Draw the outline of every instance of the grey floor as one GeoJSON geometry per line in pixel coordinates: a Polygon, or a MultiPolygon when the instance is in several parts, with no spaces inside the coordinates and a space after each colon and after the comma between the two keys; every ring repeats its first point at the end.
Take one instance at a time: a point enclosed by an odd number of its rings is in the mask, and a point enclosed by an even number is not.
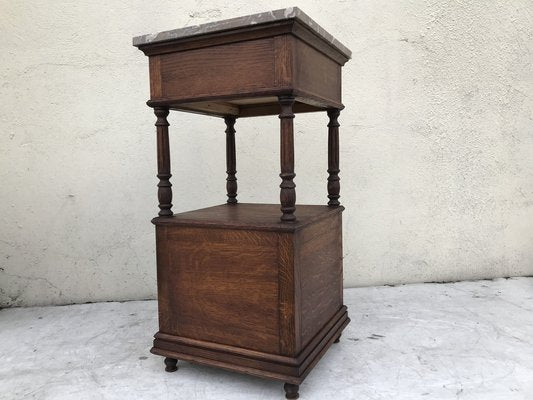
{"type": "MultiPolygon", "coordinates": [[[[350,289],[344,292],[352,321],[338,345],[334,345],[300,387],[300,399],[449,399],[508,400],[533,398],[533,278],[515,278],[487,281],[412,285],[350,289]]],[[[178,371],[171,374],[163,372],[162,358],[150,354],[151,337],[157,327],[155,301],[104,303],[55,307],[5,309],[0,311],[0,399],[203,399],[284,399],[280,383],[182,362],[178,371]]]]}

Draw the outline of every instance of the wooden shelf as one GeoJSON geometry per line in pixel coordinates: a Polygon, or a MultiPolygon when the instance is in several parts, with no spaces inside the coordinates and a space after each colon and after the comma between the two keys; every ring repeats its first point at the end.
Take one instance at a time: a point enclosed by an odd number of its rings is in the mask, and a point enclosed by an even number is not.
{"type": "Polygon", "coordinates": [[[308,225],[344,211],[344,206],[334,207],[319,205],[297,205],[296,221],[289,224],[281,222],[279,218],[280,206],[276,204],[236,203],[238,204],[224,204],[192,211],[175,214],[171,217],[156,217],[151,221],[156,225],[170,225],[221,228],[259,230],[289,232],[294,232],[308,225]]]}

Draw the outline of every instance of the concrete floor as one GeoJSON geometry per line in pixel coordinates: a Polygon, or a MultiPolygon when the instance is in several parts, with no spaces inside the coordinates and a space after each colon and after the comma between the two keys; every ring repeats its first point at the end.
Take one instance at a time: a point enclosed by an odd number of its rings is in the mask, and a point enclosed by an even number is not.
{"type": "MultiPolygon", "coordinates": [[[[313,399],[447,399],[508,400],[533,398],[533,278],[514,278],[488,281],[412,285],[350,289],[345,291],[345,299],[352,320],[338,345],[334,345],[300,387],[300,399],[313,399]]],[[[180,361],[180,370],[171,374],[164,372],[161,358],[150,354],[151,337],[157,328],[155,301],[140,302],[102,303],[56,307],[5,309],[0,311],[0,399],[188,399],[235,399],[283,399],[283,384],[180,361]]]]}

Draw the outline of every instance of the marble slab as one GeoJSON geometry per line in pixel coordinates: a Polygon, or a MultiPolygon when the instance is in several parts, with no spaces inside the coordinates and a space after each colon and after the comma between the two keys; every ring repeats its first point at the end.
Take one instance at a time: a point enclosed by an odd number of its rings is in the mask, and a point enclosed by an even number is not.
{"type": "Polygon", "coordinates": [[[301,10],[297,7],[288,7],[290,8],[281,9],[245,16],[192,26],[151,34],[147,34],[133,38],[133,45],[137,47],[145,45],[177,39],[240,28],[252,25],[257,25],[292,19],[296,20],[304,25],[318,36],[328,42],[334,47],[349,58],[351,57],[351,51],[330,34],[301,10]]]}

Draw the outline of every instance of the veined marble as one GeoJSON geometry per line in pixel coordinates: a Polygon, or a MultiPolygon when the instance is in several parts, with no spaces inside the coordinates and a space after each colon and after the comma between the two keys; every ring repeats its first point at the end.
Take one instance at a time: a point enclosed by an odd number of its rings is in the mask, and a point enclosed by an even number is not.
{"type": "Polygon", "coordinates": [[[348,57],[351,57],[351,51],[330,34],[301,10],[297,7],[288,7],[290,8],[281,9],[234,18],[218,21],[150,34],[139,36],[133,38],[133,45],[138,47],[143,45],[199,35],[244,27],[251,25],[256,25],[278,21],[294,19],[303,24],[317,35],[331,44],[348,57]]]}
{"type": "MultiPolygon", "coordinates": [[[[340,342],[332,347],[300,387],[301,399],[386,400],[434,400],[455,399],[478,400],[523,400],[533,398],[533,278],[513,278],[485,281],[345,289],[345,299],[352,321],[344,332],[340,342]]],[[[49,307],[4,309],[0,311],[0,399],[79,400],[99,399],[249,400],[284,399],[281,383],[179,361],[179,371],[170,374],[163,371],[163,358],[149,354],[151,336],[157,329],[157,305],[155,301],[118,302],[49,307]]]]}

